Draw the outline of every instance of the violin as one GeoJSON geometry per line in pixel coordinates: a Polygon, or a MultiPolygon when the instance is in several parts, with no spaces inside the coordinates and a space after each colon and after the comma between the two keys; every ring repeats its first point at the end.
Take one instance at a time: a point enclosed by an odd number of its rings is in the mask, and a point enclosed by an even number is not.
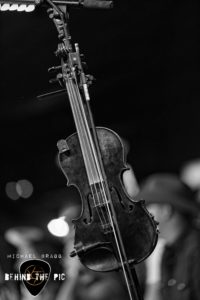
{"type": "Polygon", "coordinates": [[[95,126],[90,106],[90,98],[88,88],[90,78],[84,73],[78,44],[72,45],[68,27],[68,14],[67,5],[56,5],[53,1],[47,0],[51,7],[48,12],[58,31],[59,42],[56,54],[61,60],[60,72],[57,76],[62,86],[66,88],[77,132],[64,139],[58,141],[58,160],[61,168],[67,180],[68,185],[74,185],[79,191],[82,202],[82,211],[78,219],[73,220],[75,230],[74,249],[71,254],[72,257],[77,255],[84,266],[95,271],[106,272],[116,270],[121,270],[125,280],[130,300],[142,299],[134,266],[148,257],[156,246],[158,234],[157,225],[153,217],[146,209],[144,201],[135,201],[128,196],[121,179],[123,173],[127,168],[124,147],[122,141],[117,133],[108,128],[95,126]]]}

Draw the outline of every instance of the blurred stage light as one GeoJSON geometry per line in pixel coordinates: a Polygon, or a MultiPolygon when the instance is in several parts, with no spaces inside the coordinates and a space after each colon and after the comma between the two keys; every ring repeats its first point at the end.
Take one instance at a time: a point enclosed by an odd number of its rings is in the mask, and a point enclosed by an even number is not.
{"type": "Polygon", "coordinates": [[[10,4],[8,4],[4,3],[6,4],[2,4],[1,3],[0,8],[1,11],[5,11],[9,10],[10,6],[10,4]]]}
{"type": "Polygon", "coordinates": [[[47,227],[50,233],[55,236],[59,237],[63,237],[68,235],[67,234],[69,233],[69,227],[66,221],[65,222],[65,217],[60,217],[56,219],[52,219],[48,224],[47,227]]]}
{"type": "Polygon", "coordinates": [[[200,159],[198,158],[186,162],[183,166],[180,172],[180,176],[183,182],[184,182],[191,187],[189,188],[196,189],[200,189],[200,159]]]}
{"type": "Polygon", "coordinates": [[[33,186],[31,182],[25,179],[21,180],[19,180],[16,184],[16,190],[19,196],[23,198],[28,198],[32,195],[33,191],[33,186]]]}
{"type": "Polygon", "coordinates": [[[35,10],[35,6],[33,5],[29,5],[27,6],[26,7],[25,12],[31,12],[35,10]]]}
{"type": "Polygon", "coordinates": [[[16,188],[16,182],[8,182],[6,185],[5,190],[8,197],[13,200],[18,200],[20,196],[19,195],[16,188]]]}
{"type": "Polygon", "coordinates": [[[0,4],[0,11],[10,11],[27,12],[31,12],[35,10],[35,5],[31,4],[18,4],[6,3],[2,3],[4,4],[0,4]]]}
{"type": "Polygon", "coordinates": [[[17,10],[18,6],[17,4],[12,4],[11,6],[10,4],[9,11],[13,11],[17,10]]]}

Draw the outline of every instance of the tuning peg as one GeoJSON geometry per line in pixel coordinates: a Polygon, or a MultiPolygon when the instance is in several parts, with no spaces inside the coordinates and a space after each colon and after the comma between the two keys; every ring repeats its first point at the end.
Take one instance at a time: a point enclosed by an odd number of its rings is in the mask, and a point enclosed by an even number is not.
{"type": "Polygon", "coordinates": [[[96,80],[94,76],[88,74],[87,76],[86,74],[86,79],[88,87],[90,85],[96,80]]]}
{"type": "Polygon", "coordinates": [[[59,75],[58,73],[56,77],[49,80],[49,83],[59,83],[62,87],[62,82],[63,76],[60,72],[59,75]]]}

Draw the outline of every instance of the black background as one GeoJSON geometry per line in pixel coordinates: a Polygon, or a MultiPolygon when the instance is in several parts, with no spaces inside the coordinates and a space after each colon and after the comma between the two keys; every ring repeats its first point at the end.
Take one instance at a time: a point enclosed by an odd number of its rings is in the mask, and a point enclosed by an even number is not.
{"type": "MultiPolygon", "coordinates": [[[[96,125],[105,126],[115,130],[129,145],[128,161],[132,166],[139,181],[153,172],[178,172],[185,161],[199,156],[200,147],[199,138],[200,123],[199,119],[200,73],[200,5],[199,1],[156,0],[141,1],[115,0],[113,10],[102,10],[74,9],[70,11],[70,28],[73,42],[78,42],[88,67],[88,72],[97,79],[89,91],[92,99],[91,105],[96,125]]],[[[0,195],[3,227],[17,225],[34,225],[44,226],[49,219],[56,216],[61,206],[77,195],[73,189],[66,190],[66,180],[56,164],[57,141],[68,136],[75,131],[72,117],[67,97],[64,95],[38,100],[37,95],[56,90],[60,86],[53,86],[49,84],[48,68],[59,63],[53,52],[57,49],[57,33],[44,8],[39,7],[32,13],[0,12],[0,135],[1,141],[0,172],[0,195]],[[24,178],[30,180],[34,187],[34,192],[30,199],[9,200],[5,192],[5,184],[10,181],[16,181],[24,178]]]]}

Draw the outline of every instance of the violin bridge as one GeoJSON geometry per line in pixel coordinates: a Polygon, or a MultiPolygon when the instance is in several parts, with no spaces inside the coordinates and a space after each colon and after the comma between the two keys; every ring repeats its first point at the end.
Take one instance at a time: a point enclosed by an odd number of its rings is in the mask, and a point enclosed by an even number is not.
{"type": "Polygon", "coordinates": [[[107,224],[102,224],[102,227],[105,234],[112,233],[113,231],[113,229],[111,223],[105,223],[107,224]]]}

